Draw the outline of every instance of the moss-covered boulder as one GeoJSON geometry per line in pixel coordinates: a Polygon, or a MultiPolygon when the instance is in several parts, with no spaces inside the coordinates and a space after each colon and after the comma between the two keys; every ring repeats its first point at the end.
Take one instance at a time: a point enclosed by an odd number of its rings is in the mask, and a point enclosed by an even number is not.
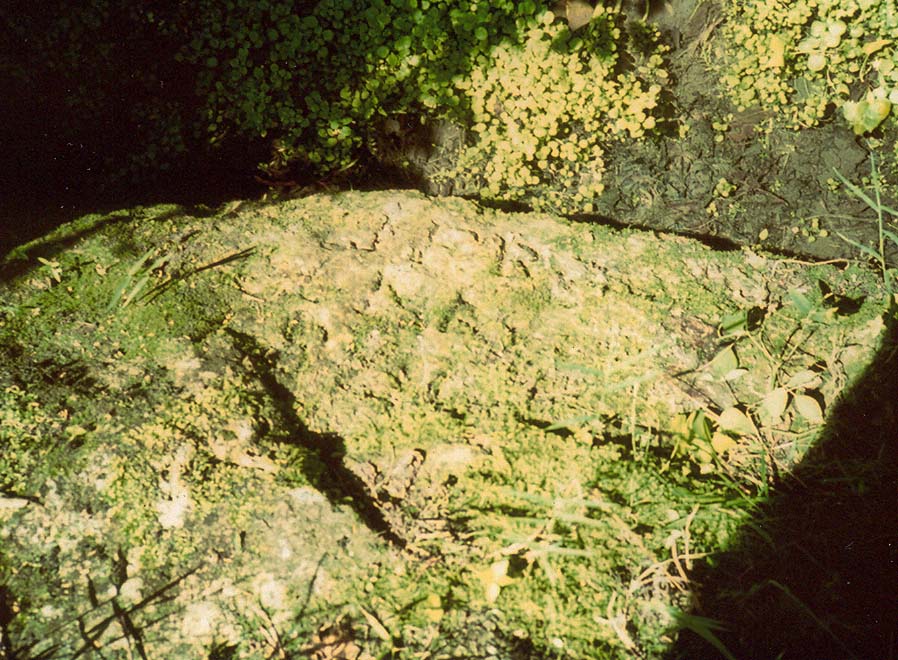
{"type": "Polygon", "coordinates": [[[22,658],[100,654],[104,657],[423,657],[657,657],[669,644],[677,624],[670,608],[688,609],[690,591],[682,573],[701,553],[722,549],[775,479],[801,459],[823,430],[828,410],[873,357],[883,325],[879,281],[864,269],[809,265],[743,251],[718,252],[689,239],[573,223],[545,214],[506,214],[453,198],[433,200],[416,193],[331,194],[272,205],[230,205],[213,213],[172,207],[139,208],[81,219],[9,255],[0,311],[0,495],[0,628],[6,653],[22,658]]]}

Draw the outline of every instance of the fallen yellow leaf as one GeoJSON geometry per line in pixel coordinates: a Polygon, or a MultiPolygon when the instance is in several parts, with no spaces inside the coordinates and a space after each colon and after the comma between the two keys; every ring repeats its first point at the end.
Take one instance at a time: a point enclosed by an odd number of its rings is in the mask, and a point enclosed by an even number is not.
{"type": "Polygon", "coordinates": [[[509,559],[502,559],[492,564],[485,569],[476,572],[475,575],[482,584],[484,588],[485,595],[487,602],[494,603],[497,599],[502,587],[506,586],[512,583],[513,579],[508,577],[507,573],[509,566],[509,559]]]}

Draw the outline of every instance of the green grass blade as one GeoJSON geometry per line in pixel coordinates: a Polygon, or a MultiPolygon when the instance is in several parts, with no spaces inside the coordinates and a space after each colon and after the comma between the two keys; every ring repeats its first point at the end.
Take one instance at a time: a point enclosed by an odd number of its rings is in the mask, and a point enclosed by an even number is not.
{"type": "Polygon", "coordinates": [[[727,660],[736,660],[735,657],[717,637],[713,632],[726,629],[721,623],[713,619],[689,614],[683,612],[677,609],[671,608],[670,613],[680,627],[690,630],[702,638],[712,646],[727,660]]]}
{"type": "Polygon", "coordinates": [[[887,238],[898,248],[898,235],[894,232],[887,230],[883,229],[881,234],[887,238]]]}
{"type": "Polygon", "coordinates": [[[898,211],[889,206],[883,205],[880,206],[880,207],[882,211],[896,218],[898,218],[898,211]]]}
{"type": "Polygon", "coordinates": [[[128,272],[128,275],[132,277],[139,271],[143,268],[144,264],[147,262],[154,252],[155,248],[151,248],[138,259],[131,267],[128,272]]]}
{"type": "Polygon", "coordinates": [[[150,277],[150,274],[146,274],[140,278],[122,302],[122,307],[127,307],[144,288],[148,282],[150,277]]]}
{"type": "Polygon", "coordinates": [[[881,213],[882,207],[878,204],[861,189],[843,176],[838,170],[834,170],[835,174],[854,196],[860,199],[872,209],[878,213],[881,213]]]}
{"type": "Polygon", "coordinates": [[[110,301],[106,308],[105,312],[108,316],[118,304],[125,290],[130,283],[131,277],[129,276],[122,279],[116,288],[110,301]]]}
{"type": "Polygon", "coordinates": [[[865,254],[869,256],[878,262],[879,262],[881,258],[879,253],[872,248],[847,237],[843,234],[837,232],[837,234],[841,239],[860,250],[865,254]]]}
{"type": "Polygon", "coordinates": [[[136,261],[131,266],[114,291],[113,296],[106,308],[106,314],[111,313],[121,300],[124,293],[131,283],[134,277],[142,268],[152,255],[156,248],[151,248],[136,261]]]}

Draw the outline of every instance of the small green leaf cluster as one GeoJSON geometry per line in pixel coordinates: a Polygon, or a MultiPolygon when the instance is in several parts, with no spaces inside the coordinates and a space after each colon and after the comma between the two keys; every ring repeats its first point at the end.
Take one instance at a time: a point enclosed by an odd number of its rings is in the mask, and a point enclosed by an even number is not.
{"type": "Polygon", "coordinates": [[[796,2],[781,0],[750,0],[746,2],[727,2],[725,10],[727,20],[722,30],[722,85],[740,109],[756,105],[774,111],[787,127],[797,128],[816,125],[831,106],[840,109],[844,118],[858,135],[874,130],[892,114],[892,106],[898,103],[898,48],[893,37],[898,30],[898,12],[892,0],[803,0],[796,2]]]}
{"type": "MultiPolygon", "coordinates": [[[[9,385],[0,390],[0,493],[28,493],[34,473],[47,459],[53,448],[41,441],[42,437],[49,432],[61,432],[64,426],[63,420],[53,418],[52,414],[42,407],[36,397],[14,385],[9,385]]],[[[72,432],[66,429],[72,437],[72,432]]]]}
{"type": "Polygon", "coordinates": [[[524,200],[537,207],[560,211],[592,210],[592,201],[603,192],[605,146],[612,140],[642,137],[656,127],[660,94],[667,75],[663,67],[662,49],[654,39],[631,70],[621,71],[620,56],[630,40],[617,11],[599,6],[586,29],[573,33],[550,12],[543,12],[535,25],[521,35],[521,41],[499,43],[469,76],[456,81],[456,86],[470,101],[475,141],[463,155],[454,176],[474,181],[490,198],[515,201],[524,200]]]}

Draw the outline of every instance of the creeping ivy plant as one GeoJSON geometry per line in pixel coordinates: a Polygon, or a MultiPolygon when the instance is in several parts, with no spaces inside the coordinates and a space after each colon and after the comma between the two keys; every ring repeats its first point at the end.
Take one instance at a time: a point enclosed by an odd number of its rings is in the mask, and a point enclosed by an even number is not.
{"type": "Polygon", "coordinates": [[[343,0],[320,3],[310,10],[297,12],[288,1],[264,3],[236,0],[226,3],[202,1],[197,34],[177,57],[199,67],[198,92],[206,108],[209,138],[214,143],[233,133],[270,137],[277,142],[272,170],[299,163],[319,172],[344,169],[378,138],[378,124],[400,116],[451,119],[474,129],[455,170],[445,175],[463,178],[496,199],[523,199],[557,208],[573,204],[583,207],[602,191],[603,147],[611,140],[640,137],[656,128],[661,87],[666,80],[659,34],[646,27],[634,37],[619,9],[599,3],[585,24],[574,24],[549,10],[547,2],[462,2],[458,0],[410,0],[359,4],[343,0]],[[560,179],[571,192],[569,198],[543,194],[560,179]],[[617,65],[624,52],[636,63],[625,71],[617,65]]]}
{"type": "Polygon", "coordinates": [[[720,56],[715,63],[721,72],[723,86],[739,107],[760,106],[775,112],[786,125],[794,127],[811,126],[822,120],[829,106],[835,106],[857,135],[874,131],[895,114],[893,106],[898,105],[898,52],[894,38],[898,25],[898,13],[893,2],[881,0],[801,0],[797,2],[778,0],[751,0],[747,2],[724,2],[725,19],[720,56]]]}

